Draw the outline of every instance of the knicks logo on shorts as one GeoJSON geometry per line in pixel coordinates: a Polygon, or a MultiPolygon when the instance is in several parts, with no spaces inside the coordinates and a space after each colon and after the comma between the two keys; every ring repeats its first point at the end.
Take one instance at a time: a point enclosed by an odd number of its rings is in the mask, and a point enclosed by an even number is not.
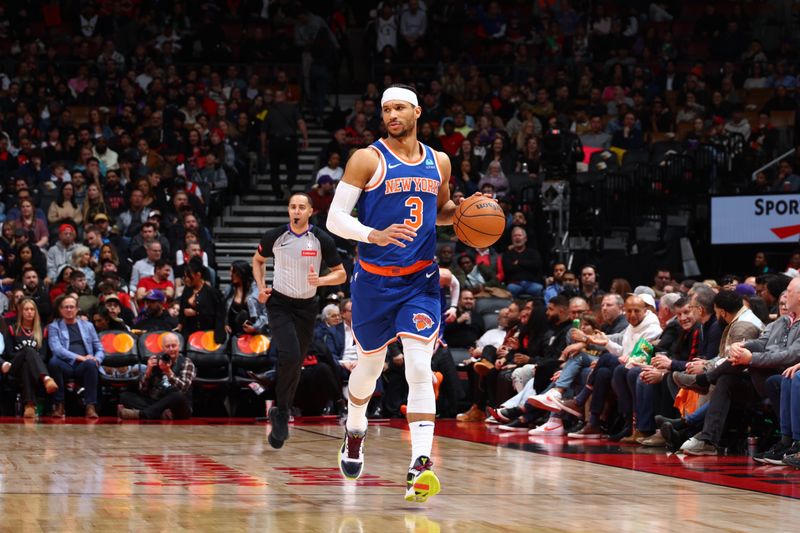
{"type": "Polygon", "coordinates": [[[424,313],[415,313],[412,317],[412,321],[415,326],[417,331],[422,331],[426,329],[430,328],[435,324],[431,317],[424,313]]]}

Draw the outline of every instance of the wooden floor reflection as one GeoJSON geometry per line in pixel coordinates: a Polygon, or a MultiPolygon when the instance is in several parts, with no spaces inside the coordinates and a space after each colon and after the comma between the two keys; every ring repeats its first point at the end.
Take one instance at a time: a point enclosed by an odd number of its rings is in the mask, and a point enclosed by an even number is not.
{"type": "Polygon", "coordinates": [[[647,473],[448,438],[437,438],[433,457],[444,491],[424,505],[406,503],[403,498],[405,472],[409,457],[408,432],[388,426],[371,426],[366,446],[366,476],[357,483],[342,481],[334,462],[342,428],[335,424],[292,427],[290,439],[282,450],[274,451],[266,444],[266,425],[0,424],[0,438],[4,451],[0,468],[0,530],[17,532],[62,531],[220,531],[381,532],[576,531],[717,530],[787,530],[800,521],[800,504],[796,500],[647,473]]]}

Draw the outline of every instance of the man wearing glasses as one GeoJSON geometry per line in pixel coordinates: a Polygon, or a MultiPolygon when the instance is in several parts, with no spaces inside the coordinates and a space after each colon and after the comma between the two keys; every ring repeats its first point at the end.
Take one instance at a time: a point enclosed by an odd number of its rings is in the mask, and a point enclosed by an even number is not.
{"type": "Polygon", "coordinates": [[[64,402],[64,378],[73,378],[81,381],[85,390],[84,400],[86,418],[93,419],[98,418],[96,407],[99,369],[104,357],[102,345],[92,323],[78,318],[78,302],[73,296],[62,296],[55,301],[61,318],[54,321],[48,326],[48,343],[53,356],[49,364],[50,374],[59,386],[54,396],[53,417],[65,417],[64,402]]]}

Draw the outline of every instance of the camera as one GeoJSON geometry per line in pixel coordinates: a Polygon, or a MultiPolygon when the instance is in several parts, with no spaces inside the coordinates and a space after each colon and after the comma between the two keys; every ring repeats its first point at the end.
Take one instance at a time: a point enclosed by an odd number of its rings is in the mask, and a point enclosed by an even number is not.
{"type": "Polygon", "coordinates": [[[172,358],[167,354],[162,354],[161,356],[160,354],[159,360],[160,362],[164,362],[170,365],[172,364],[172,358]]]}

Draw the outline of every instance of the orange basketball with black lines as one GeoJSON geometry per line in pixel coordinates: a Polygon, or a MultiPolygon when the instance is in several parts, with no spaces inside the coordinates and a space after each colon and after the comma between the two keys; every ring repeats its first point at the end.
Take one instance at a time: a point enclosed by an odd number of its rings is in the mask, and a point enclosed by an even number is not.
{"type": "Polygon", "coordinates": [[[506,219],[502,209],[494,199],[484,196],[470,196],[462,201],[457,207],[453,220],[453,225],[456,235],[460,241],[469,246],[477,248],[485,248],[494,244],[502,235],[505,229],[506,219]]]}

